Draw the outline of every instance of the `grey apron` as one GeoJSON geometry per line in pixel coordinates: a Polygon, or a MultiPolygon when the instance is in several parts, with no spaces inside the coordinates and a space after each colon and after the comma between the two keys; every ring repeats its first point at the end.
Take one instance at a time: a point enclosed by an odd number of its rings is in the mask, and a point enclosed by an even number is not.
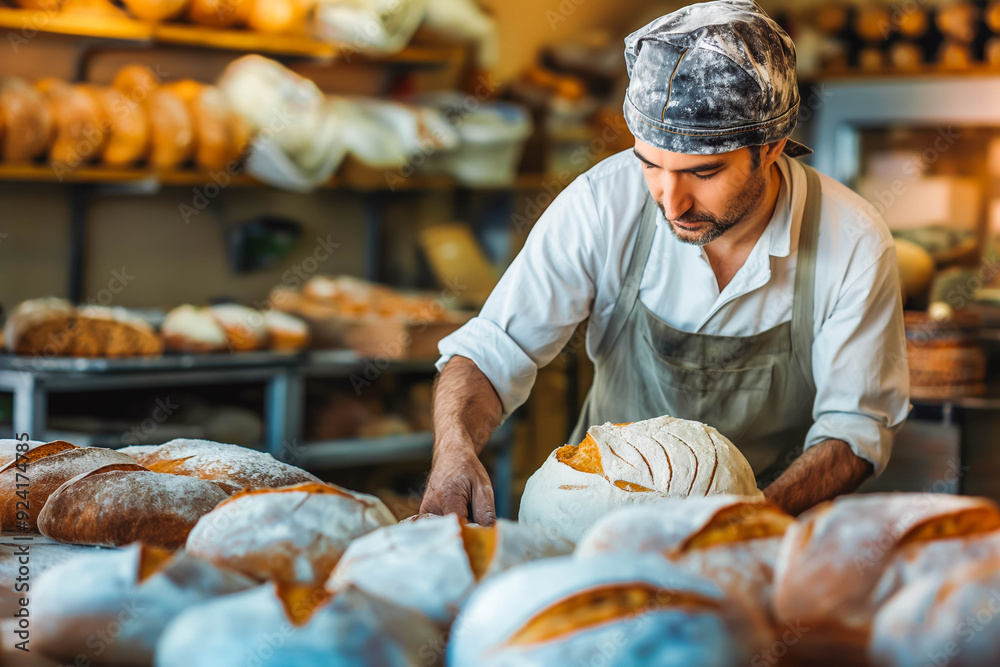
{"type": "Polygon", "coordinates": [[[717,336],[679,331],[652,314],[638,298],[639,288],[661,212],[650,197],[645,205],[631,261],[606,330],[596,352],[594,381],[569,443],[580,443],[591,424],[632,422],[664,415],[699,421],[715,427],[741,450],[761,483],[770,481],[800,453],[807,432],[813,423],[812,408],[816,392],[811,369],[811,350],[813,340],[815,261],[821,193],[818,174],[805,164],[807,191],[797,252],[792,319],[762,333],[743,337],[717,336]]]}

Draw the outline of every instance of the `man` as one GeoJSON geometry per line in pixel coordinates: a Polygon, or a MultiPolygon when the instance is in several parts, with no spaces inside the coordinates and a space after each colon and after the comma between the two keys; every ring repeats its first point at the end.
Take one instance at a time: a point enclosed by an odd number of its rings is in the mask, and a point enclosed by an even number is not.
{"type": "Polygon", "coordinates": [[[590,424],[635,421],[665,414],[709,423],[732,440],[747,458],[770,500],[794,514],[857,487],[869,476],[885,469],[894,435],[907,415],[909,390],[900,291],[894,245],[884,224],[861,197],[794,159],[812,151],[788,138],[795,127],[799,105],[794,46],[787,34],[750,0],[722,0],[692,5],[656,20],[625,39],[629,82],[623,109],[636,147],[605,160],[572,183],[545,212],[478,317],[442,342],[434,409],[435,449],[422,512],[455,513],[486,525],[494,521],[491,482],[477,455],[494,429],[527,398],[537,371],[561,350],[579,323],[588,318],[587,351],[596,364],[594,383],[570,443],[580,442],[590,424]]]}

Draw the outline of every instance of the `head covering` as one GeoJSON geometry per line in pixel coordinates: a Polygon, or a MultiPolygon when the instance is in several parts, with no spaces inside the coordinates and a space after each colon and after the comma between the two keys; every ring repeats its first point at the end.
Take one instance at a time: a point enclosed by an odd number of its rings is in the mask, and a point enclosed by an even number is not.
{"type": "MultiPolygon", "coordinates": [[[[624,112],[627,125],[636,138],[659,149],[686,154],[716,154],[777,141],[789,136],[795,128],[800,101],[796,77],[795,47],[788,34],[752,0],[718,0],[690,5],[652,22],[625,38],[625,57],[630,81],[625,97],[624,112]]],[[[810,154],[812,149],[789,139],[783,152],[793,158],[810,154]]]]}

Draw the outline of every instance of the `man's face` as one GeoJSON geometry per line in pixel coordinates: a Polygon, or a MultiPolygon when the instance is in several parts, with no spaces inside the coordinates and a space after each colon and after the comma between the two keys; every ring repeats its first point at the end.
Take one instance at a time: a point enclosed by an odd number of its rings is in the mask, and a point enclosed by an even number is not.
{"type": "Polygon", "coordinates": [[[764,201],[766,194],[766,182],[762,165],[753,162],[751,151],[745,148],[716,155],[692,155],[669,152],[636,140],[634,151],[641,164],[649,190],[667,220],[674,235],[683,242],[702,246],[717,239],[751,215],[764,201]]]}

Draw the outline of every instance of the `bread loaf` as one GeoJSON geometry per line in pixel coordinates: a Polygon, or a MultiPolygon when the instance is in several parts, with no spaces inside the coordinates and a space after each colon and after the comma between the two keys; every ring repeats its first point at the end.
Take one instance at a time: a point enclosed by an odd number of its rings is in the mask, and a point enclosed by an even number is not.
{"type": "Polygon", "coordinates": [[[163,89],[173,92],[180,96],[186,103],[191,117],[195,138],[194,158],[197,165],[204,169],[223,169],[228,162],[237,158],[239,151],[235,144],[238,139],[234,136],[233,125],[234,113],[224,93],[218,88],[200,83],[189,79],[165,85],[163,89]]]}
{"type": "Polygon", "coordinates": [[[382,528],[355,540],[348,548],[327,583],[327,589],[333,592],[352,585],[401,606],[412,609],[442,625],[450,624],[461,605],[479,581],[515,566],[540,558],[566,554],[572,551],[572,544],[558,537],[549,538],[540,531],[501,518],[493,527],[483,527],[467,523],[455,515],[446,515],[382,528]]]}
{"type": "Polygon", "coordinates": [[[1000,609],[1000,560],[987,560],[973,567],[952,569],[927,575],[902,589],[880,609],[875,619],[868,654],[873,667],[920,667],[937,664],[952,667],[977,667],[1000,664],[1000,634],[996,630],[997,614],[1000,609]]]}
{"type": "Polygon", "coordinates": [[[172,550],[183,546],[188,534],[200,518],[226,498],[226,494],[215,484],[200,479],[152,472],[133,463],[120,463],[80,474],[65,482],[50,496],[38,518],[38,528],[43,535],[62,542],[106,546],[121,546],[140,541],[150,545],[172,550]]]}
{"type": "Polygon", "coordinates": [[[166,349],[175,351],[201,353],[221,352],[229,349],[229,343],[225,331],[207,309],[202,309],[189,305],[183,305],[172,310],[168,313],[161,326],[161,331],[166,349]]]}
{"type": "Polygon", "coordinates": [[[52,117],[48,107],[41,93],[21,79],[9,78],[0,80],[0,113],[4,118],[3,144],[0,148],[0,156],[6,162],[20,162],[33,160],[43,154],[49,145],[52,129],[52,117]]]}
{"type": "MultiPolygon", "coordinates": [[[[223,567],[242,572],[259,580],[274,580],[279,586],[283,597],[320,601],[317,593],[352,540],[377,528],[395,523],[395,519],[381,501],[374,497],[319,483],[308,483],[280,489],[265,489],[238,493],[200,520],[187,540],[187,551],[223,567]]],[[[311,614],[312,610],[308,605],[299,609],[299,613],[311,614]]]]}
{"type": "Polygon", "coordinates": [[[205,440],[176,439],[159,446],[135,446],[123,448],[118,451],[131,457],[140,465],[153,471],[195,477],[214,482],[227,493],[231,494],[244,489],[253,490],[282,487],[311,482],[320,483],[320,479],[298,468],[274,459],[270,454],[235,445],[219,443],[205,440]]]}
{"type": "Polygon", "coordinates": [[[187,11],[188,20],[194,23],[211,27],[222,28],[237,25],[244,25],[252,9],[254,0],[192,0],[187,11]]]}
{"type": "Polygon", "coordinates": [[[616,509],[671,498],[725,494],[760,497],[751,468],[737,448],[714,428],[700,423],[668,417],[661,417],[630,424],[607,424],[591,427],[585,439],[578,445],[567,445],[552,452],[540,469],[529,478],[521,501],[519,521],[557,531],[575,542],[601,517],[616,509]]]}
{"type": "Polygon", "coordinates": [[[246,19],[247,26],[253,30],[268,33],[301,33],[305,31],[307,17],[311,9],[315,4],[315,0],[254,0],[246,19]]]}
{"type": "Polygon", "coordinates": [[[441,667],[443,639],[441,630],[417,614],[355,589],[346,589],[305,619],[294,621],[300,615],[287,610],[294,602],[282,598],[274,586],[262,586],[249,591],[213,600],[186,611],[170,625],[157,646],[157,667],[215,667],[231,664],[235,656],[250,655],[255,667],[314,667],[320,665],[398,667],[441,667]],[[274,646],[275,638],[280,638],[280,645],[274,646]]]}
{"type": "MultiPolygon", "coordinates": [[[[778,621],[792,621],[810,627],[827,628],[863,639],[867,636],[877,606],[876,589],[887,568],[895,561],[901,550],[909,546],[932,546],[935,542],[991,533],[1000,528],[1000,512],[990,500],[939,494],[900,494],[844,496],[810,510],[788,529],[781,547],[775,571],[774,600],[778,621]]],[[[883,598],[892,591],[881,590],[878,594],[883,598]]]]}
{"type": "MultiPolygon", "coordinates": [[[[50,443],[43,441],[8,439],[0,439],[0,469],[15,461],[19,454],[25,454],[29,451],[50,443]]],[[[55,441],[64,443],[65,450],[74,447],[74,446],[64,441],[55,441]]]]}
{"type": "Polygon", "coordinates": [[[463,607],[450,636],[447,664],[456,667],[497,667],[501,665],[573,665],[612,664],[618,667],[638,667],[648,665],[747,665],[764,642],[762,632],[735,602],[726,599],[713,583],[685,572],[651,554],[626,559],[616,555],[582,559],[568,557],[542,560],[506,572],[482,584],[463,607]]]}
{"type": "Polygon", "coordinates": [[[236,304],[221,304],[210,307],[209,311],[211,315],[224,330],[230,346],[235,351],[247,351],[259,349],[265,345],[267,338],[267,332],[263,314],[254,309],[236,304]]]}
{"type": "Polygon", "coordinates": [[[603,518],[584,535],[575,552],[579,558],[618,553],[621,557],[643,553],[659,554],[687,571],[711,580],[730,597],[741,600],[767,617],[771,616],[773,575],[782,537],[794,519],[763,498],[748,498],[721,495],[700,498],[672,499],[648,505],[620,510],[603,518]]]}
{"type": "Polygon", "coordinates": [[[137,18],[152,21],[160,21],[176,17],[185,12],[189,0],[122,0],[131,15],[137,18]]]}
{"type": "Polygon", "coordinates": [[[183,551],[174,553],[146,545],[134,544],[122,550],[102,551],[78,557],[46,571],[32,588],[31,609],[36,624],[32,637],[32,647],[54,658],[75,664],[94,664],[151,665],[156,642],[170,621],[184,610],[216,596],[230,594],[253,587],[255,582],[237,573],[222,570],[183,551]],[[103,635],[115,637],[112,642],[94,641],[103,635]]]}
{"type": "Polygon", "coordinates": [[[107,141],[101,157],[103,163],[113,166],[126,166],[145,159],[148,153],[150,144],[150,127],[144,106],[138,102],[131,99],[115,88],[94,86],[89,88],[90,93],[100,106],[103,119],[103,126],[107,128],[107,141]]]}
{"type": "Polygon", "coordinates": [[[46,78],[35,85],[45,98],[53,121],[52,141],[49,150],[49,162],[54,164],[58,174],[76,168],[82,164],[95,160],[102,154],[107,137],[102,127],[102,110],[94,97],[81,86],[74,86],[60,79],[46,78]]]}
{"type": "Polygon", "coordinates": [[[63,441],[55,441],[32,449],[20,459],[9,463],[0,470],[0,496],[4,499],[0,506],[0,525],[7,531],[38,532],[37,520],[47,500],[63,483],[77,475],[117,463],[132,463],[131,459],[125,455],[110,449],[91,447],[80,448],[63,441]]]}
{"type": "Polygon", "coordinates": [[[305,321],[272,308],[264,313],[264,324],[267,334],[269,348],[276,350],[295,350],[307,347],[309,343],[309,329],[305,321]]]}

